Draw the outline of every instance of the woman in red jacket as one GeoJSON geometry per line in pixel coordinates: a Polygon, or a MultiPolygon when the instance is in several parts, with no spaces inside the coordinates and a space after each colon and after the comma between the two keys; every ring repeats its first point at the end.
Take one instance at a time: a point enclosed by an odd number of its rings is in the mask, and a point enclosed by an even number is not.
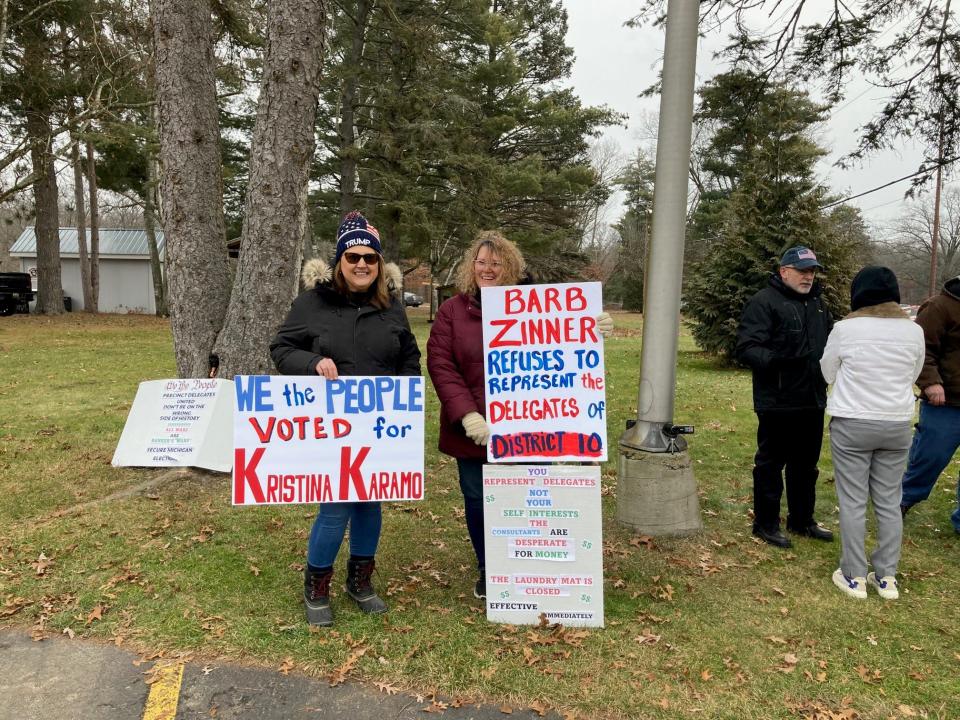
{"type": "Polygon", "coordinates": [[[441,403],[439,450],[457,460],[460,486],[463,493],[467,528],[478,562],[479,576],[474,589],[475,598],[486,597],[482,484],[482,472],[490,431],[485,419],[484,361],[481,317],[480,288],[517,284],[524,275],[525,263],[517,246],[497,231],[483,231],[466,251],[460,263],[456,282],[459,293],[440,306],[428,340],[428,371],[441,403]]]}

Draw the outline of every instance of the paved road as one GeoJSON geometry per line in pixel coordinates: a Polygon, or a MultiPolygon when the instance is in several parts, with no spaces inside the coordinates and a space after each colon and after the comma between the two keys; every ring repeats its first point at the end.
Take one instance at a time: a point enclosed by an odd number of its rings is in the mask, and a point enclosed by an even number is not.
{"type": "MultiPolygon", "coordinates": [[[[151,663],[133,664],[140,656],[118,647],[58,637],[35,643],[26,633],[0,630],[0,720],[51,720],[57,718],[85,720],[211,720],[293,720],[327,718],[343,718],[353,720],[410,720],[414,718],[441,717],[447,720],[529,720],[539,717],[531,711],[517,709],[509,716],[494,706],[449,707],[440,715],[423,714],[423,709],[431,704],[406,695],[387,695],[360,684],[346,684],[331,688],[327,682],[265,670],[226,665],[186,663],[181,674],[177,665],[164,672],[160,681],[149,685],[144,680],[153,669],[151,663]]],[[[547,716],[556,720],[559,716],[552,712],[547,716]]]]}

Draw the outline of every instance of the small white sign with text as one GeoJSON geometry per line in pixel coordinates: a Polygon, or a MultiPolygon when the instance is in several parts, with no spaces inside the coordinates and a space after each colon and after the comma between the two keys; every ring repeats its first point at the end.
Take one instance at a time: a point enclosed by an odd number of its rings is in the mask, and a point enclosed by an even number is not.
{"type": "Polygon", "coordinates": [[[484,465],[484,508],[487,599],[487,619],[492,622],[511,624],[538,624],[542,614],[548,622],[571,626],[604,627],[602,544],[600,466],[528,465],[484,465]]]}
{"type": "Polygon", "coordinates": [[[169,379],[141,382],[112,460],[112,466],[163,467],[198,467],[221,472],[229,472],[233,464],[232,432],[233,426],[233,382],[217,379],[169,379]]]}

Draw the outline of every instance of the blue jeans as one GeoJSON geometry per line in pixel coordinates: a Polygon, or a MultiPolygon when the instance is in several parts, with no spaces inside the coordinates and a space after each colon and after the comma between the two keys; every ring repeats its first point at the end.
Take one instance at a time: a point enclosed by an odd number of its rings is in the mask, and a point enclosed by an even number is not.
{"type": "Polygon", "coordinates": [[[379,502],[355,502],[353,503],[327,503],[321,504],[310,534],[307,557],[309,565],[319,568],[329,567],[333,565],[343,540],[348,523],[350,524],[350,555],[365,557],[373,557],[376,552],[382,524],[381,506],[379,502]]]}
{"type": "MultiPolygon", "coordinates": [[[[907,469],[903,477],[901,505],[909,507],[928,498],[939,476],[950,462],[960,443],[960,407],[943,405],[933,406],[926,402],[921,402],[919,422],[912,442],[907,469]]],[[[960,507],[951,515],[951,521],[955,530],[960,533],[960,507]]],[[[958,483],[958,502],[960,502],[960,483],[958,483]]]]}
{"type": "Polygon", "coordinates": [[[469,536],[477,558],[478,568],[483,568],[485,563],[484,519],[483,504],[483,472],[484,460],[471,458],[467,459],[457,458],[460,485],[464,498],[465,517],[469,536]]]}

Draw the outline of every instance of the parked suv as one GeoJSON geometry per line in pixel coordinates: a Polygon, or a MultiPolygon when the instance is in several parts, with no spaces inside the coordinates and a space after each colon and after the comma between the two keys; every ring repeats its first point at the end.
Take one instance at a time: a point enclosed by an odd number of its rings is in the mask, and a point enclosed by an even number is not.
{"type": "Polygon", "coordinates": [[[32,289],[31,278],[28,273],[10,272],[12,273],[0,273],[0,316],[5,316],[17,313],[29,313],[29,304],[36,296],[32,289]]]}
{"type": "Polygon", "coordinates": [[[409,292],[404,292],[404,304],[407,306],[418,307],[424,303],[421,297],[413,293],[409,292]]]}

